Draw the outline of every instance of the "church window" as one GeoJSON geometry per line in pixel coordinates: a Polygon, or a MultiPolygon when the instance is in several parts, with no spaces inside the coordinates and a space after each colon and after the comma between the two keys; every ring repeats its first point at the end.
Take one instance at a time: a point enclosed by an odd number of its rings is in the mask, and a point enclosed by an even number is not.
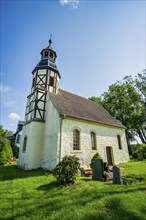
{"type": "Polygon", "coordinates": [[[54,85],[54,77],[50,76],[50,80],[49,85],[53,87],[54,85]]]}
{"type": "Polygon", "coordinates": [[[117,136],[118,145],[119,149],[122,149],[121,137],[122,136],[118,135],[117,136]]]}
{"type": "Polygon", "coordinates": [[[48,51],[45,51],[45,57],[48,57],[48,51]]]}
{"type": "Polygon", "coordinates": [[[91,137],[91,144],[92,150],[96,150],[96,136],[95,132],[92,132],[90,133],[91,137]]]}
{"type": "Polygon", "coordinates": [[[79,130],[75,129],[73,132],[73,150],[80,150],[80,134],[79,130]]]}
{"type": "Polygon", "coordinates": [[[20,143],[20,135],[18,134],[17,136],[16,143],[20,143]]]}
{"type": "Polygon", "coordinates": [[[25,135],[23,143],[23,147],[22,151],[25,152],[26,150],[27,141],[27,137],[25,135]]]}
{"type": "Polygon", "coordinates": [[[53,54],[54,53],[50,52],[50,57],[53,58],[53,54]]]}

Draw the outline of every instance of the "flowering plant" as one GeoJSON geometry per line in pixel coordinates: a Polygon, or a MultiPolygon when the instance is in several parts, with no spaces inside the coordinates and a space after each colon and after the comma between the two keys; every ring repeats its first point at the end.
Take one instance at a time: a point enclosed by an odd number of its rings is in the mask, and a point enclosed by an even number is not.
{"type": "Polygon", "coordinates": [[[88,169],[84,170],[84,173],[88,175],[92,175],[93,174],[92,170],[88,169]]]}

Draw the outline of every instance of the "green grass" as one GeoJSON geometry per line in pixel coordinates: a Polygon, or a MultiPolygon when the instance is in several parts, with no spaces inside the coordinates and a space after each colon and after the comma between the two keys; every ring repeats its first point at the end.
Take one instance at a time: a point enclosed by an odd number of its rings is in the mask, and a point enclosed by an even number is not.
{"type": "Polygon", "coordinates": [[[77,177],[75,185],[68,187],[57,186],[54,178],[51,173],[40,169],[31,171],[26,171],[18,169],[16,164],[12,165],[0,166],[0,219],[18,220],[19,219],[24,220],[28,219],[33,220],[92,220],[96,219],[99,220],[139,220],[146,219],[146,196],[145,192],[146,180],[146,161],[138,162],[139,161],[125,163],[120,165],[122,173],[129,175],[135,174],[145,179],[144,181],[130,185],[114,185],[109,183],[94,181],[89,178],[81,177],[77,177]]]}

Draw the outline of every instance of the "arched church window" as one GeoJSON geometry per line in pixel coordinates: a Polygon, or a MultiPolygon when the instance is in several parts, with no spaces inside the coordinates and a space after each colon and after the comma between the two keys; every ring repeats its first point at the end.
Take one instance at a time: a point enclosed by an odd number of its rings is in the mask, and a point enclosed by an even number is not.
{"type": "Polygon", "coordinates": [[[79,130],[75,129],[73,131],[73,150],[80,150],[80,134],[79,130]]]}
{"type": "Polygon", "coordinates": [[[27,141],[27,137],[25,135],[23,143],[23,147],[22,151],[25,152],[26,150],[27,141]]]}
{"type": "Polygon", "coordinates": [[[91,132],[90,134],[91,138],[91,144],[92,150],[96,150],[96,136],[95,132],[91,132]]]}

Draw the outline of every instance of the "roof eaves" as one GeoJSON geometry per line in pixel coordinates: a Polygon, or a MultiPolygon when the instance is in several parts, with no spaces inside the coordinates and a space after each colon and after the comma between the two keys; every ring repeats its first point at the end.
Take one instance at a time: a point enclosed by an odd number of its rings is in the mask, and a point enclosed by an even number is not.
{"type": "Polygon", "coordinates": [[[59,112],[61,117],[62,117],[63,115],[64,119],[68,117],[69,118],[79,119],[84,121],[93,122],[97,124],[106,125],[119,128],[124,129],[126,129],[126,127],[121,124],[122,125],[115,125],[113,124],[100,122],[92,119],[87,118],[89,119],[85,118],[84,118],[77,116],[64,114],[59,112]]]}

